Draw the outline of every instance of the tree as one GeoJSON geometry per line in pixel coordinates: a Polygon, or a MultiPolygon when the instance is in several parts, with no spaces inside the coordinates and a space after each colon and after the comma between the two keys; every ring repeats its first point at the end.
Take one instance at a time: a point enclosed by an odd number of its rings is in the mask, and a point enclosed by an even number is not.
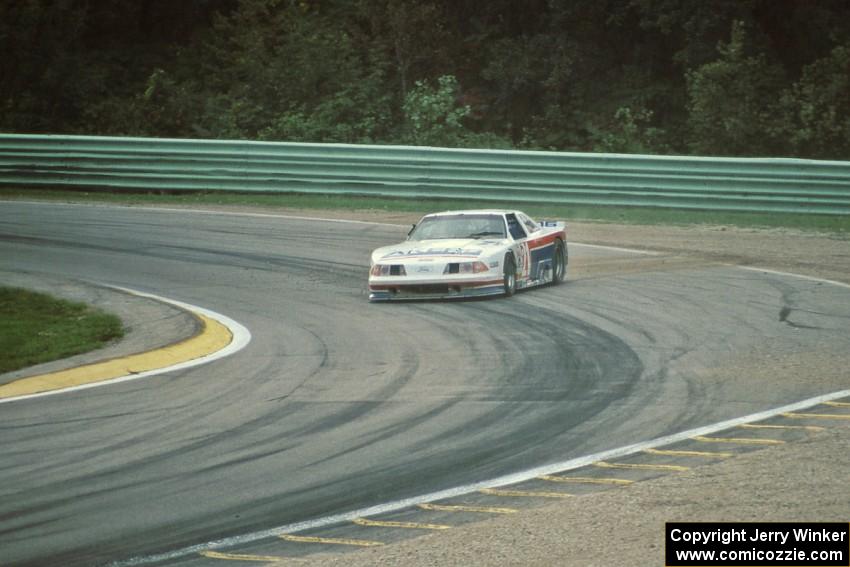
{"type": "Polygon", "coordinates": [[[651,126],[652,112],[645,109],[633,109],[629,107],[621,107],[614,114],[614,124],[602,131],[593,133],[594,151],[608,153],[635,153],[642,154],[661,153],[665,150],[664,133],[661,129],[651,126]]]}
{"type": "Polygon", "coordinates": [[[523,3],[512,0],[308,0],[23,0],[0,2],[0,128],[5,131],[365,143],[413,143],[583,151],[749,155],[799,155],[850,159],[847,130],[848,50],[850,46],[850,3],[846,0],[529,0],[523,3]]]}
{"type": "Polygon", "coordinates": [[[87,12],[70,0],[51,2],[37,0],[29,2],[0,2],[0,50],[4,54],[0,59],[0,110],[3,127],[20,131],[45,132],[59,124],[65,126],[83,102],[80,98],[92,87],[87,75],[80,72],[86,67],[80,52],[87,22],[87,12]]]}
{"type": "MultiPolygon", "coordinates": [[[[183,45],[192,43],[198,31],[206,29],[214,5],[208,0],[184,0],[174,3],[151,0],[115,0],[96,2],[85,0],[29,0],[0,2],[0,105],[0,128],[26,132],[114,133],[118,134],[137,133],[139,124],[134,101],[137,94],[146,88],[148,80],[164,58],[168,58],[183,45]]],[[[215,8],[224,9],[230,4],[230,0],[215,2],[215,8]]]]}
{"type": "Polygon", "coordinates": [[[405,141],[413,145],[456,146],[466,131],[461,121],[470,114],[470,106],[462,106],[457,103],[459,87],[456,77],[446,75],[438,78],[436,87],[424,81],[417,81],[413,89],[407,93],[403,107],[406,125],[405,141]]]}
{"type": "Polygon", "coordinates": [[[781,101],[785,120],[785,133],[789,139],[794,156],[848,159],[850,155],[850,44],[834,48],[830,55],[807,66],[798,82],[784,94],[781,101]]]}
{"type": "Polygon", "coordinates": [[[729,43],[718,45],[720,57],[715,61],[703,65],[687,74],[689,102],[688,107],[689,112],[688,121],[691,150],[699,154],[722,155],[780,155],[785,148],[780,135],[778,95],[786,84],[782,68],[769,62],[764,54],[746,55],[747,33],[743,22],[734,22],[729,43]]]}

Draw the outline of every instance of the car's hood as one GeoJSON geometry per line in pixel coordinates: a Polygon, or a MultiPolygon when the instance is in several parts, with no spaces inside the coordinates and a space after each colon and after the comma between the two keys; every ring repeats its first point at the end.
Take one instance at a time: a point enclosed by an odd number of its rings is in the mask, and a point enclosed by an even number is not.
{"type": "Polygon", "coordinates": [[[406,241],[395,245],[378,248],[372,252],[372,263],[380,262],[385,263],[395,260],[401,261],[424,258],[449,257],[472,259],[483,257],[502,248],[506,245],[506,240],[502,239],[442,239],[418,241],[406,241]]]}

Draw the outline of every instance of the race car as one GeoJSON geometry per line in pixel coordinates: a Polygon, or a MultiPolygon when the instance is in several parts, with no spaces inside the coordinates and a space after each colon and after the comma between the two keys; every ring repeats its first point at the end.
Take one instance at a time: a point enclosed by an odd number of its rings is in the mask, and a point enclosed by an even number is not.
{"type": "Polygon", "coordinates": [[[413,299],[435,299],[497,295],[512,296],[516,290],[549,283],[557,284],[564,281],[568,259],[565,223],[561,221],[535,221],[521,211],[497,210],[462,210],[427,214],[412,228],[404,242],[372,251],[368,285],[370,301],[413,299]]]}

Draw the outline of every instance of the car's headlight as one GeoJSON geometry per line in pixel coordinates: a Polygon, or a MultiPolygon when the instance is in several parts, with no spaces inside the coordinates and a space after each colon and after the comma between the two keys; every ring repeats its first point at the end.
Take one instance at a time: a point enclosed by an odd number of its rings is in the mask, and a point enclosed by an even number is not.
{"type": "Polygon", "coordinates": [[[371,267],[370,274],[373,276],[406,276],[406,271],[403,265],[380,264],[376,264],[371,267]]]}
{"type": "Polygon", "coordinates": [[[446,265],[443,274],[459,274],[480,273],[489,271],[489,267],[483,262],[479,261],[473,262],[451,263],[446,265]]]}

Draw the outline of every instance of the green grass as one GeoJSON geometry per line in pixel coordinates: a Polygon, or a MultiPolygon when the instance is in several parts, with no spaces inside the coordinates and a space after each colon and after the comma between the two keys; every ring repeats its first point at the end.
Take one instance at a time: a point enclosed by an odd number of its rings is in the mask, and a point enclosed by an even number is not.
{"type": "Polygon", "coordinates": [[[767,228],[786,228],[829,233],[834,236],[850,238],[850,215],[826,215],[795,213],[757,213],[690,210],[638,207],[571,205],[540,205],[510,202],[489,202],[445,199],[421,200],[331,195],[277,194],[222,192],[137,192],[79,191],[0,188],[0,199],[19,199],[154,205],[224,205],[269,208],[280,207],[312,209],[375,210],[422,214],[439,210],[470,208],[518,208],[535,217],[541,218],[626,224],[673,225],[691,225],[696,224],[767,228]]]}
{"type": "Polygon", "coordinates": [[[112,340],[123,337],[123,327],[119,318],[83,304],[55,298],[48,295],[11,287],[0,287],[0,373],[7,372],[93,350],[112,340]]]}

